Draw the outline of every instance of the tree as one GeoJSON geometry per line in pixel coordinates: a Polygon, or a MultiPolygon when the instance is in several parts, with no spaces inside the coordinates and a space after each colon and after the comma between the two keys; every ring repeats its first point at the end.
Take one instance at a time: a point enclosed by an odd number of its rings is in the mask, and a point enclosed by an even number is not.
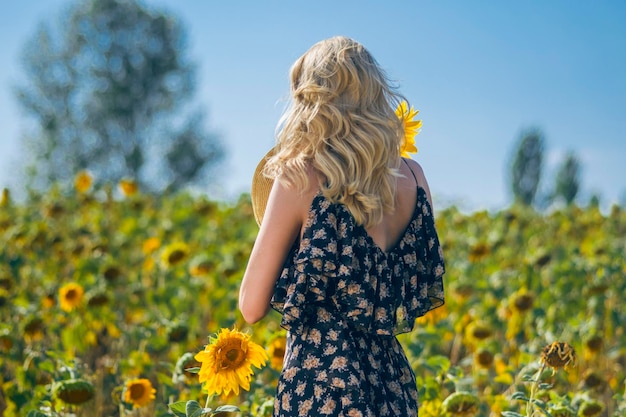
{"type": "Polygon", "coordinates": [[[580,176],[581,166],[579,160],[573,152],[569,152],[557,173],[555,191],[554,190],[555,198],[563,200],[567,205],[571,205],[575,199],[580,189],[580,176]]]}
{"type": "Polygon", "coordinates": [[[541,178],[543,166],[544,140],[542,132],[537,128],[533,128],[525,130],[521,133],[520,137],[511,168],[511,188],[515,201],[529,206],[532,205],[535,199],[541,178]]]}
{"type": "Polygon", "coordinates": [[[204,132],[202,112],[189,106],[194,90],[195,70],[185,55],[185,35],[179,22],[170,15],[147,8],[136,0],[87,0],[75,4],[64,14],[56,29],[43,25],[25,46],[23,60],[27,83],[17,89],[18,101],[35,121],[38,130],[27,144],[33,160],[36,181],[45,186],[55,181],[68,179],[81,169],[91,169],[103,180],[116,181],[129,175],[153,189],[179,187],[202,178],[223,156],[223,149],[217,137],[204,132]]]}

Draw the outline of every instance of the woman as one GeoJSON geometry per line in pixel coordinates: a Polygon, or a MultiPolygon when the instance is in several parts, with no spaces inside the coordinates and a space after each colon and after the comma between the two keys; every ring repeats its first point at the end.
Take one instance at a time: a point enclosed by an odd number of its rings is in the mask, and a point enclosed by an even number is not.
{"type": "Polygon", "coordinates": [[[416,318],[443,304],[443,258],[434,223],[430,193],[421,167],[414,161],[401,158],[404,135],[402,123],[393,111],[403,98],[395,93],[376,61],[362,45],[346,37],[335,37],[317,43],[295,62],[291,70],[292,105],[281,120],[277,143],[261,172],[273,182],[258,235],[241,285],[239,307],[246,321],[255,323],[266,315],[271,307],[283,314],[281,325],[288,330],[286,354],[275,400],[274,416],[417,416],[417,394],[415,376],[395,335],[412,330],[416,318]]]}

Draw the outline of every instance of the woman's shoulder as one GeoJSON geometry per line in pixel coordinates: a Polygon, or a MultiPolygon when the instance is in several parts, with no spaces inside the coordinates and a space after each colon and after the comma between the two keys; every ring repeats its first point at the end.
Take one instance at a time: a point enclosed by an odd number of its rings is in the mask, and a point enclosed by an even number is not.
{"type": "Polygon", "coordinates": [[[403,158],[409,168],[414,176],[416,182],[418,187],[424,190],[426,194],[429,203],[432,208],[432,199],[428,182],[425,175],[424,171],[421,165],[416,161],[409,158],[403,158]]]}
{"type": "Polygon", "coordinates": [[[403,158],[415,177],[415,178],[418,183],[418,185],[423,187],[426,182],[426,178],[422,166],[416,161],[412,159],[408,158],[403,158]]]}

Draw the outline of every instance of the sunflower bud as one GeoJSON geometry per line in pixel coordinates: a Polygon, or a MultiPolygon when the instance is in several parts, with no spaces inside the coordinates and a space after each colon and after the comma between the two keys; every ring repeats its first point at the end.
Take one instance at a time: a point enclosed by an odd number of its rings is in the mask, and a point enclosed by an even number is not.
{"type": "Polygon", "coordinates": [[[55,397],[68,404],[78,405],[86,402],[90,400],[94,397],[95,391],[92,384],[82,379],[72,379],[58,382],[53,389],[55,397]]]}
{"type": "Polygon", "coordinates": [[[442,404],[442,408],[447,412],[453,416],[466,417],[470,417],[475,416],[478,412],[479,402],[479,398],[475,395],[469,392],[464,391],[460,391],[452,394],[445,399],[442,404]]]}
{"type": "Polygon", "coordinates": [[[586,417],[592,417],[599,416],[605,408],[600,403],[594,400],[590,400],[583,403],[579,409],[579,416],[586,417]]]}

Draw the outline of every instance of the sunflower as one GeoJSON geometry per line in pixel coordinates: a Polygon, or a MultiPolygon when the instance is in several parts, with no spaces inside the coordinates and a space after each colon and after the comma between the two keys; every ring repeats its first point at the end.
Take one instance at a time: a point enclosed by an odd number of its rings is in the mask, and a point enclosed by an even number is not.
{"type": "Polygon", "coordinates": [[[138,189],[138,185],[136,181],[132,179],[124,178],[119,183],[119,187],[122,192],[124,196],[129,197],[137,193],[138,189]]]}
{"type": "Polygon", "coordinates": [[[468,257],[470,262],[474,263],[482,260],[488,256],[490,252],[490,247],[484,242],[479,242],[470,248],[468,257]]]}
{"type": "Polygon", "coordinates": [[[238,331],[224,328],[218,333],[216,338],[211,338],[210,343],[206,345],[204,350],[196,354],[194,358],[202,364],[199,373],[199,382],[204,383],[209,395],[217,394],[226,396],[233,392],[236,396],[240,392],[239,387],[249,392],[251,377],[254,373],[251,366],[262,368],[268,360],[267,354],[263,348],[250,340],[250,336],[238,331]]]}
{"type": "Polygon", "coordinates": [[[481,367],[479,368],[489,369],[494,362],[494,355],[488,350],[483,348],[478,350],[474,355],[474,360],[477,366],[481,367]]]}
{"type": "Polygon", "coordinates": [[[68,283],[59,289],[59,300],[61,309],[67,312],[69,312],[73,310],[81,304],[84,293],[84,289],[79,284],[73,283],[68,283]]]}
{"type": "Polygon", "coordinates": [[[148,379],[143,378],[130,380],[125,384],[123,396],[125,402],[132,404],[134,408],[140,408],[152,402],[155,398],[156,391],[153,387],[151,381],[148,379]]]}
{"type": "Polygon", "coordinates": [[[594,400],[589,400],[584,402],[579,409],[578,416],[588,417],[592,417],[599,416],[602,412],[604,410],[604,406],[598,402],[594,400]]]}
{"type": "Polygon", "coordinates": [[[189,272],[191,275],[196,277],[205,276],[211,272],[215,268],[215,264],[205,255],[200,255],[192,259],[189,266],[189,272]]]}
{"type": "Polygon", "coordinates": [[[87,192],[90,188],[93,182],[93,178],[91,174],[85,170],[81,170],[76,176],[74,180],[74,184],[75,188],[78,192],[82,194],[87,192]]]}
{"type": "Polygon", "coordinates": [[[161,245],[161,241],[159,238],[155,237],[148,237],[142,244],[142,252],[146,255],[148,255],[152,253],[158,249],[161,245]]]}
{"type": "Polygon", "coordinates": [[[522,313],[526,312],[532,308],[534,304],[534,295],[526,290],[522,289],[516,293],[512,299],[512,306],[517,312],[522,313]]]}
{"type": "Polygon", "coordinates": [[[401,150],[401,157],[409,157],[409,154],[419,152],[415,145],[415,137],[419,132],[419,130],[422,126],[422,120],[413,120],[419,112],[412,107],[408,107],[408,103],[406,101],[402,101],[398,106],[395,112],[402,122],[404,133],[404,138],[401,150]]]}
{"type": "Polygon", "coordinates": [[[84,403],[92,399],[95,394],[94,386],[88,381],[80,379],[71,379],[56,383],[53,388],[54,396],[66,403],[75,405],[84,403]]]}
{"type": "Polygon", "coordinates": [[[4,207],[9,205],[11,199],[10,198],[10,192],[8,188],[3,188],[2,191],[0,198],[0,207],[4,207]]]}
{"type": "Polygon", "coordinates": [[[567,369],[576,364],[576,354],[574,348],[569,344],[565,342],[553,342],[553,343],[544,347],[541,356],[541,363],[553,369],[553,373],[562,368],[567,369]]]}
{"type": "Polygon", "coordinates": [[[273,339],[270,344],[269,349],[270,364],[272,368],[280,372],[282,370],[284,357],[286,349],[286,338],[283,334],[273,339]]]}
{"type": "Polygon", "coordinates": [[[161,262],[164,267],[169,268],[174,266],[178,264],[184,260],[188,256],[189,252],[189,246],[182,242],[175,242],[165,247],[161,253],[161,262]]]}
{"type": "Polygon", "coordinates": [[[199,368],[202,364],[194,359],[194,354],[190,352],[186,352],[179,358],[177,362],[173,373],[172,380],[175,384],[178,383],[198,383],[198,377],[197,373],[193,372],[193,368],[199,368]]]}

